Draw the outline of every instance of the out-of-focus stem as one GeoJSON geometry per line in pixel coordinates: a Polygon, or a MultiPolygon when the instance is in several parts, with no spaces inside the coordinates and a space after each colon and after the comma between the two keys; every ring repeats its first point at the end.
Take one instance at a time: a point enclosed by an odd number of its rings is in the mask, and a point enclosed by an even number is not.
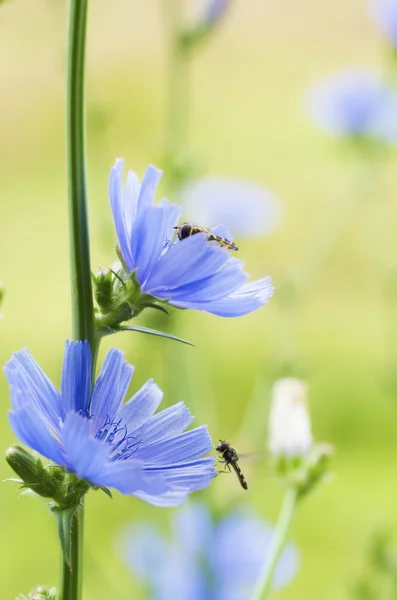
{"type": "Polygon", "coordinates": [[[287,540],[295,511],[298,494],[297,489],[293,486],[287,488],[283,504],[276,527],[275,532],[270,549],[269,554],[258,582],[253,593],[252,600],[265,600],[271,591],[274,574],[279,560],[287,540]]]}
{"type": "Polygon", "coordinates": [[[187,167],[187,148],[189,133],[190,96],[190,50],[181,43],[181,18],[183,5],[181,0],[168,0],[165,4],[164,16],[166,23],[166,28],[168,51],[168,83],[167,100],[168,104],[166,121],[165,148],[165,163],[167,167],[165,174],[170,191],[174,190],[183,178],[184,171],[187,167]]]}

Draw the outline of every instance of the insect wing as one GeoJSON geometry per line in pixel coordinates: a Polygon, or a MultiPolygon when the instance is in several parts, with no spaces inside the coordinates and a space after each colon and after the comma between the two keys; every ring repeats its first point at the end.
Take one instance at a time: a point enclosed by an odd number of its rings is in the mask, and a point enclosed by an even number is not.
{"type": "Polygon", "coordinates": [[[251,453],[247,453],[239,454],[238,460],[239,459],[240,460],[253,462],[254,461],[265,461],[269,459],[270,458],[270,454],[265,452],[253,452],[251,453]]]}

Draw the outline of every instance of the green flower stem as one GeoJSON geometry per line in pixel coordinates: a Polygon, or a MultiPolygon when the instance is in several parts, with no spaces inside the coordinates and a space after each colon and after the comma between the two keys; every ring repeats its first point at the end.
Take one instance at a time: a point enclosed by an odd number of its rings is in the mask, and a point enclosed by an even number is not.
{"type": "Polygon", "coordinates": [[[59,589],[59,600],[79,600],[82,598],[83,566],[83,545],[84,523],[84,499],[82,499],[80,508],[75,513],[73,519],[71,533],[71,568],[70,570],[64,559],[63,553],[61,551],[61,573],[59,589]]]}
{"type": "Polygon", "coordinates": [[[91,276],[87,205],[86,162],[85,139],[85,101],[84,96],[85,76],[85,49],[87,6],[87,0],[69,0],[69,29],[68,52],[67,95],[67,159],[69,207],[71,273],[72,293],[73,337],[78,340],[88,340],[93,351],[96,344],[91,276]]]}
{"type": "Polygon", "coordinates": [[[181,18],[183,3],[179,0],[170,0],[164,3],[164,16],[166,24],[169,57],[168,74],[168,104],[166,124],[165,153],[165,162],[168,167],[166,172],[168,188],[172,191],[182,182],[186,175],[186,170],[189,169],[187,151],[189,131],[190,97],[190,50],[181,44],[181,18]]]}
{"type": "Polygon", "coordinates": [[[265,600],[268,596],[271,590],[274,573],[283,550],[286,543],[293,518],[295,512],[298,495],[297,487],[291,486],[287,488],[282,508],[280,513],[275,532],[270,549],[269,555],[261,575],[253,593],[252,600],[265,600]]]}
{"type": "MultiPolygon", "coordinates": [[[[87,202],[85,131],[85,49],[87,10],[87,0],[69,0],[67,94],[67,114],[66,118],[67,140],[67,165],[69,208],[71,278],[72,300],[73,338],[79,340],[89,340],[93,359],[93,377],[94,377],[98,343],[95,331],[93,301],[91,279],[87,202]]],[[[74,515],[71,531],[71,568],[69,568],[61,553],[61,568],[59,592],[59,600],[82,600],[84,510],[84,502],[74,515]]]]}

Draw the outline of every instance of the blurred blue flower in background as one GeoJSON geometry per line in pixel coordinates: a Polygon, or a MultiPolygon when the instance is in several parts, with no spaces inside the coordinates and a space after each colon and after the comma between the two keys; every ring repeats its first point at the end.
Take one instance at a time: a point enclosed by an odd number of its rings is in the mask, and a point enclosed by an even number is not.
{"type": "MultiPolygon", "coordinates": [[[[121,545],[118,540],[117,546],[124,560],[137,578],[146,583],[149,589],[150,600],[168,600],[173,597],[182,600],[245,600],[250,597],[264,562],[273,534],[273,528],[254,515],[240,511],[229,514],[218,521],[214,520],[206,506],[199,503],[190,503],[174,515],[171,541],[165,540],[151,524],[132,525],[122,532],[121,545]]],[[[299,568],[299,553],[293,544],[288,544],[281,557],[275,574],[274,587],[278,588],[290,582],[299,568]]]]}
{"type": "MultiPolygon", "coordinates": [[[[162,172],[151,165],[147,168],[141,185],[135,173],[129,171],[126,185],[123,191],[123,159],[118,159],[111,171],[109,183],[109,194],[119,245],[119,251],[125,267],[130,273],[135,273],[142,292],[168,302],[174,306],[206,311],[224,317],[234,317],[244,315],[266,304],[273,292],[270,276],[247,284],[248,274],[243,270],[244,263],[231,256],[227,250],[216,243],[208,241],[205,233],[198,233],[181,240],[171,241],[180,218],[181,208],[163,198],[158,204],[154,203],[155,190],[162,172]]],[[[213,233],[232,239],[230,233],[219,227],[211,229],[213,233]]]]}
{"type": "Polygon", "coordinates": [[[379,25],[382,31],[389,40],[394,46],[397,46],[397,0],[369,0],[369,6],[370,14],[379,25]]]}
{"type": "Polygon", "coordinates": [[[199,32],[204,33],[218,23],[224,16],[231,4],[231,0],[192,0],[187,3],[186,10],[190,32],[199,32]]]}
{"type": "Polygon", "coordinates": [[[203,19],[206,22],[213,23],[221,19],[231,3],[231,0],[207,0],[203,13],[204,16],[203,19]]]}
{"type": "Polygon", "coordinates": [[[192,420],[188,409],[180,402],[154,415],[162,399],[162,390],[151,380],[145,383],[127,403],[123,404],[134,369],[123,358],[123,353],[115,349],[109,351],[91,394],[91,352],[88,342],[66,341],[60,394],[26,349],[14,354],[5,367],[5,373],[10,384],[12,408],[9,414],[10,424],[16,436],[25,444],[50,460],[94,485],[114,488],[124,494],[131,494],[158,506],[173,506],[185,501],[189,493],[207,486],[215,475],[214,457],[204,455],[213,447],[206,426],[184,432],[192,420]]]}
{"type": "Polygon", "coordinates": [[[328,132],[338,135],[355,137],[370,138],[389,143],[397,143],[397,94],[395,90],[382,81],[378,75],[363,69],[351,69],[330,77],[319,82],[313,87],[309,96],[309,112],[315,123],[321,128],[328,132]]]}
{"type": "Polygon", "coordinates": [[[193,222],[206,224],[221,223],[233,232],[235,236],[246,237],[267,235],[275,229],[281,220],[281,210],[270,191],[251,182],[238,179],[223,177],[207,177],[191,181],[184,185],[180,192],[180,198],[188,216],[192,218],[193,222]]]}

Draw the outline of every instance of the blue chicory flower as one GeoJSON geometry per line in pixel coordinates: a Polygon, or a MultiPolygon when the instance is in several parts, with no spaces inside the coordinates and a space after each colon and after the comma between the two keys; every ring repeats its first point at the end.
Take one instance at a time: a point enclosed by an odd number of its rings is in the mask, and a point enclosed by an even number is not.
{"type": "Polygon", "coordinates": [[[186,19],[188,22],[188,31],[192,34],[198,34],[198,41],[201,35],[208,33],[224,16],[231,3],[231,0],[193,0],[187,4],[186,19]]]}
{"type": "MultiPolygon", "coordinates": [[[[148,584],[150,600],[167,600],[172,597],[181,600],[244,600],[250,598],[266,557],[274,532],[273,528],[255,515],[239,510],[216,522],[205,505],[198,503],[190,503],[174,516],[171,542],[165,539],[149,524],[132,525],[123,532],[121,542],[117,544],[127,564],[138,579],[148,584]]],[[[290,582],[297,572],[299,565],[299,557],[296,547],[291,543],[286,546],[277,567],[273,584],[274,588],[278,588],[290,582]]]]}
{"type": "MultiPolygon", "coordinates": [[[[181,208],[164,199],[155,205],[154,200],[155,190],[162,173],[153,166],[148,166],[141,185],[135,173],[129,171],[126,185],[123,192],[123,159],[118,159],[110,172],[109,193],[121,256],[127,271],[135,273],[142,292],[167,301],[174,306],[206,311],[219,316],[234,317],[249,313],[266,304],[273,292],[270,276],[247,284],[248,274],[243,271],[243,262],[231,256],[228,250],[215,243],[208,241],[205,233],[199,233],[181,240],[171,241],[180,218],[181,208]]],[[[230,233],[220,226],[211,229],[213,233],[232,239],[230,233]]]]}
{"type": "Polygon", "coordinates": [[[375,74],[362,69],[350,69],[339,74],[325,79],[314,86],[309,96],[309,111],[314,121],[318,126],[326,131],[337,135],[370,138],[389,143],[397,143],[397,92],[385,83],[375,74]]]}
{"type": "Polygon", "coordinates": [[[180,402],[154,415],[162,399],[162,392],[152,379],[148,381],[123,405],[134,368],[123,360],[123,353],[115,349],[109,350],[95,385],[91,387],[91,354],[88,342],[66,341],[60,393],[26,349],[14,354],[5,367],[5,373],[10,384],[12,408],[9,414],[9,421],[16,436],[25,444],[47,458],[95,486],[112,487],[124,494],[133,495],[157,506],[173,506],[185,501],[189,493],[207,486],[215,475],[214,457],[204,455],[213,447],[206,425],[184,432],[193,419],[184,404],[180,402]]]}
{"type": "Polygon", "coordinates": [[[204,21],[211,24],[216,22],[220,20],[229,6],[232,0],[207,0],[207,5],[204,11],[204,21]]]}
{"type": "Polygon", "coordinates": [[[185,184],[180,191],[180,197],[187,214],[192,216],[198,223],[223,223],[228,229],[233,231],[235,235],[252,237],[270,234],[277,226],[280,221],[281,211],[272,194],[266,189],[248,181],[232,178],[213,176],[191,181],[185,184]]]}
{"type": "Polygon", "coordinates": [[[397,0],[369,0],[369,6],[370,14],[379,25],[381,29],[393,46],[397,46],[397,0]]]}

